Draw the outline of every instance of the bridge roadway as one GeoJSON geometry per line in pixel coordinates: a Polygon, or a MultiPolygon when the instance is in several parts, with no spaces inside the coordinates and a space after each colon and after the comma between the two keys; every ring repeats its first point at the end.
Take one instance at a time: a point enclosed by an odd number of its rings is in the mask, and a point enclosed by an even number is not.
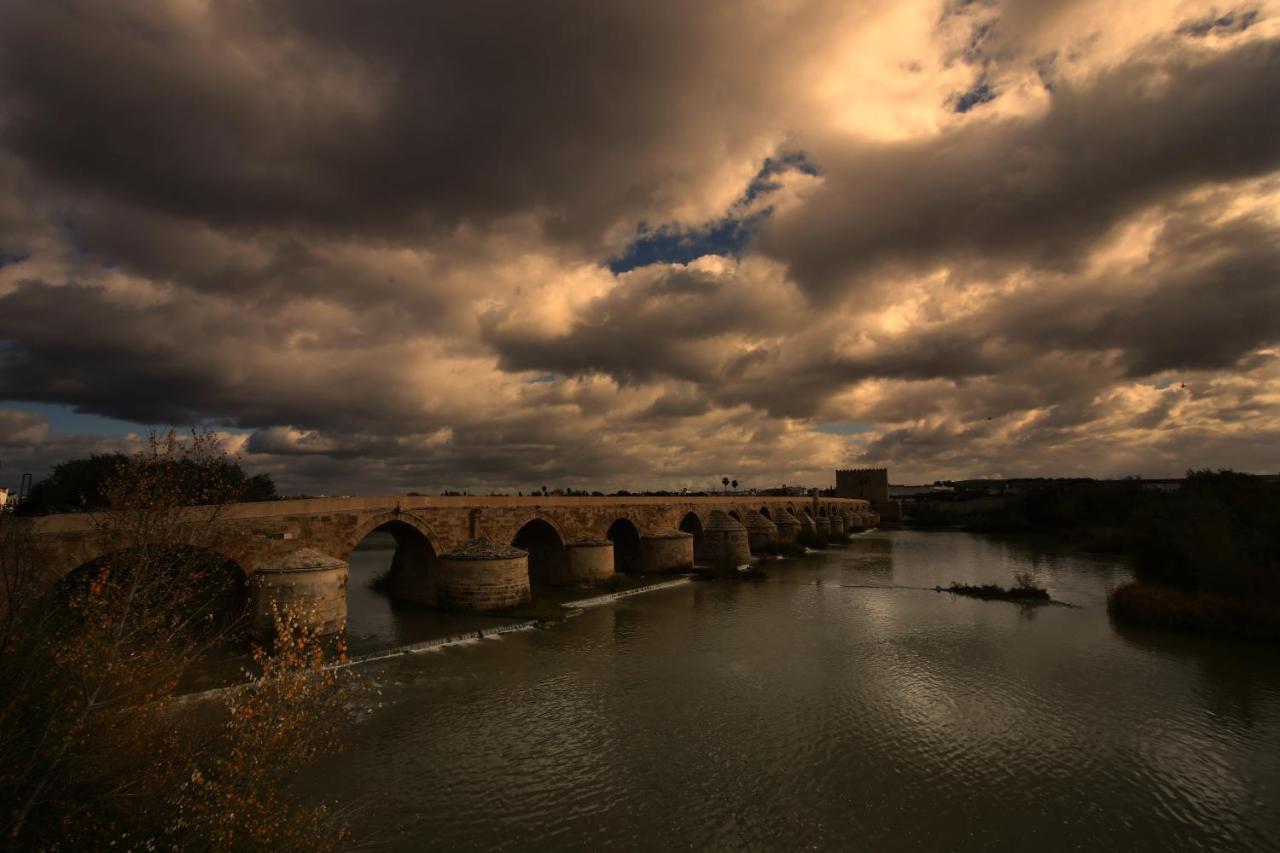
{"type": "MultiPolygon", "coordinates": [[[[590,586],[605,582],[618,570],[655,573],[689,571],[695,563],[739,562],[780,542],[794,542],[798,531],[841,532],[871,527],[879,520],[865,500],[824,497],[769,497],[732,494],[695,497],[444,497],[412,496],[325,498],[232,504],[218,511],[218,553],[239,567],[253,589],[260,622],[272,600],[304,603],[318,626],[337,631],[345,621],[347,568],[352,551],[371,533],[384,530],[396,539],[390,586],[392,595],[453,610],[498,611],[529,601],[532,585],[590,586]]],[[[52,581],[120,548],[91,514],[63,514],[33,520],[44,563],[52,581]]]]}

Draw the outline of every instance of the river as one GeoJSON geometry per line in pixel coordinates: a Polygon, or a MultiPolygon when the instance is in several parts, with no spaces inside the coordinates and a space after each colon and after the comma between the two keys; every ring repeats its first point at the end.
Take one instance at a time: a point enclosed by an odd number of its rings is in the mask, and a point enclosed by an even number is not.
{"type": "MultiPolygon", "coordinates": [[[[964,533],[894,531],[863,534],[850,546],[771,564],[766,581],[697,583],[625,599],[554,626],[362,666],[363,683],[381,690],[382,706],[351,730],[347,750],[309,769],[299,783],[305,796],[354,807],[355,839],[385,849],[513,850],[818,849],[905,850],[1276,850],[1280,837],[1280,658],[1272,648],[1115,629],[1105,613],[1106,592],[1129,575],[1122,561],[964,533]],[[1015,571],[1027,571],[1069,607],[1033,608],[961,598],[930,589],[954,581],[1010,583],[1015,571]]],[[[402,642],[483,623],[389,602],[359,584],[389,560],[390,551],[364,550],[353,557],[351,615],[356,645],[402,642]]]]}

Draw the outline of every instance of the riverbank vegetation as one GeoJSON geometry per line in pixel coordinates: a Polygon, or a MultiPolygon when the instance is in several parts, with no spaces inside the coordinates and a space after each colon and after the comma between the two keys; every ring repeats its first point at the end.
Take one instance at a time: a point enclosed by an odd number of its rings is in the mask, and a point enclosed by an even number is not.
{"type": "Polygon", "coordinates": [[[1133,514],[1132,551],[1136,581],[1117,588],[1110,597],[1109,610],[1113,618],[1135,625],[1265,641],[1280,641],[1280,489],[1261,478],[1228,471],[1192,471],[1178,491],[1141,505],[1133,514]]]}
{"type": "Polygon", "coordinates": [[[1108,611],[1117,622],[1139,627],[1268,642],[1280,642],[1280,606],[1228,597],[1206,591],[1191,591],[1154,583],[1130,582],[1115,589],[1108,598],[1108,611]]]}
{"type": "Polygon", "coordinates": [[[986,600],[999,600],[1025,604],[1049,604],[1052,600],[1047,589],[1036,585],[1032,576],[1027,573],[1018,573],[1012,586],[1006,588],[995,584],[964,584],[952,582],[949,587],[935,587],[936,591],[986,600]]]}
{"type": "Polygon", "coordinates": [[[1224,470],[1190,471],[1182,482],[1162,481],[1159,488],[1135,479],[1112,481],[1078,480],[1028,481],[1019,485],[1020,491],[998,497],[934,502],[910,510],[913,523],[919,526],[959,526],[974,532],[1030,534],[1054,537],[1086,551],[1124,554],[1133,560],[1135,580],[1114,590],[1109,599],[1108,610],[1116,621],[1137,626],[1268,641],[1280,641],[1280,484],[1274,479],[1224,470]]]}
{"type": "Polygon", "coordinates": [[[341,835],[330,810],[290,803],[284,781],[298,768],[334,746],[350,693],[349,672],[327,668],[330,650],[288,610],[275,613],[275,644],[254,649],[252,681],[211,701],[188,701],[181,696],[184,681],[210,650],[240,640],[248,623],[242,573],[218,554],[226,529],[211,496],[234,500],[236,482],[221,478],[228,469],[220,445],[206,434],[181,442],[172,434],[152,439],[146,451],[119,461],[102,483],[95,533],[116,546],[112,552],[52,584],[34,528],[40,520],[0,516],[0,810],[0,835],[7,849],[326,849],[338,846],[341,835]]]}
{"type": "Polygon", "coordinates": [[[907,504],[909,526],[920,528],[958,528],[977,533],[1050,535],[1064,540],[1085,551],[1100,553],[1126,553],[1132,548],[1133,518],[1166,498],[1165,494],[1151,489],[1134,479],[1104,481],[1085,479],[1021,480],[1016,489],[995,496],[980,492],[961,491],[907,504]]]}

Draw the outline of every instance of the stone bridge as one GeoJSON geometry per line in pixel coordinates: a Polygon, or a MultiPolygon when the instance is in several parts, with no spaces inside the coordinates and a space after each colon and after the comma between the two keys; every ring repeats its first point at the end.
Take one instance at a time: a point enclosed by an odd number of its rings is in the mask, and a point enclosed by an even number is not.
{"type": "MultiPolygon", "coordinates": [[[[527,602],[536,586],[587,586],[608,581],[616,571],[655,573],[690,571],[698,563],[740,564],[750,559],[752,551],[767,551],[801,537],[866,529],[879,521],[864,499],[727,495],[698,497],[385,497],[325,498],[237,504],[222,509],[218,523],[223,526],[218,552],[244,573],[254,591],[260,621],[270,601],[305,601],[317,625],[336,630],[345,622],[347,567],[352,551],[374,531],[386,531],[397,541],[389,578],[392,595],[445,608],[481,611],[500,610],[527,602]]],[[[33,520],[47,569],[54,580],[119,548],[87,514],[65,514],[33,520]]]]}

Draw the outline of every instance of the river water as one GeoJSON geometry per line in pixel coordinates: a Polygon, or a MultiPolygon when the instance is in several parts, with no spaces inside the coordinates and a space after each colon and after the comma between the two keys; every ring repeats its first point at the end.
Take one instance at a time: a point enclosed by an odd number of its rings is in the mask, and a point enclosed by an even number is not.
{"type": "MultiPolygon", "coordinates": [[[[1114,629],[1105,612],[1106,591],[1129,576],[1123,562],[962,533],[897,531],[863,534],[850,546],[770,565],[767,581],[697,583],[625,599],[554,626],[363,666],[363,683],[381,690],[382,707],[350,731],[348,750],[308,770],[300,785],[306,796],[354,806],[355,839],[383,849],[515,850],[818,849],[905,850],[1280,850],[1280,657],[1270,648],[1114,629]],[[1014,571],[1028,571],[1068,607],[1033,608],[960,598],[930,589],[954,581],[1010,583],[1014,571]]],[[[359,643],[400,642],[473,624],[457,618],[434,626],[432,611],[397,605],[359,589],[359,578],[390,552],[363,551],[353,560],[352,623],[359,643]]]]}

